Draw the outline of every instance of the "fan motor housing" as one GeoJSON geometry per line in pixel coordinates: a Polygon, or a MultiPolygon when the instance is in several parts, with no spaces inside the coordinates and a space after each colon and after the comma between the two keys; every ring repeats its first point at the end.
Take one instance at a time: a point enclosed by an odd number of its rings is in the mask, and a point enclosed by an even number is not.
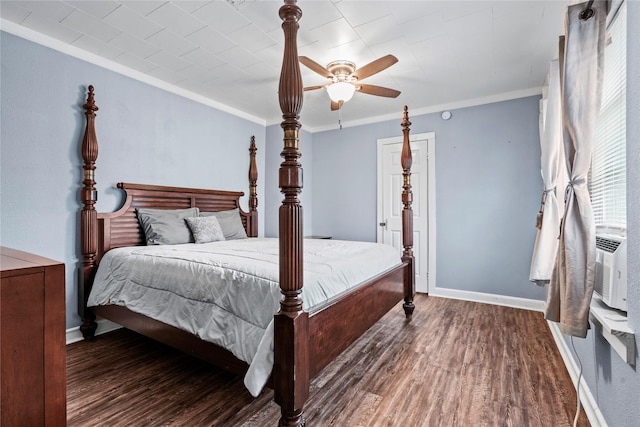
{"type": "Polygon", "coordinates": [[[347,81],[351,75],[354,73],[356,68],[354,63],[349,61],[343,60],[337,60],[339,61],[334,61],[328,64],[326,68],[337,78],[337,81],[347,81]]]}

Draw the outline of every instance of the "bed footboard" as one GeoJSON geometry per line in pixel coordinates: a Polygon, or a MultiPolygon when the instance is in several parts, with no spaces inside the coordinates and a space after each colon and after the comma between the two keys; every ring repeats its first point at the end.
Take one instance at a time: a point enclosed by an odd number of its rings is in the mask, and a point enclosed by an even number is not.
{"type": "MultiPolygon", "coordinates": [[[[302,207],[298,198],[303,186],[300,160],[299,130],[301,126],[299,118],[303,100],[303,88],[297,49],[297,33],[302,12],[295,0],[285,0],[279,11],[284,35],[284,52],[279,87],[279,99],[283,120],[281,124],[284,135],[284,148],[281,155],[284,159],[279,170],[279,184],[284,197],[279,213],[280,269],[280,288],[283,296],[279,311],[275,317],[274,356],[274,398],[281,408],[280,426],[305,426],[303,408],[309,394],[309,379],[336,354],[313,348],[309,340],[312,332],[315,342],[317,334],[325,332],[322,319],[327,320],[327,327],[331,329],[330,323],[337,317],[347,321],[361,317],[369,302],[362,299],[364,294],[350,294],[349,300],[338,303],[324,314],[320,313],[309,318],[309,314],[302,310],[301,291],[303,287],[303,247],[302,207]],[[359,306],[356,302],[360,297],[365,307],[359,306]]],[[[415,294],[414,276],[412,195],[410,180],[412,159],[409,138],[409,125],[407,107],[405,107],[402,126],[404,137],[402,156],[403,178],[403,241],[402,268],[396,271],[395,280],[391,278],[382,279],[374,286],[366,287],[373,296],[378,289],[385,296],[383,306],[371,308],[373,315],[359,322],[357,328],[366,330],[392,306],[404,296],[404,308],[407,319],[411,319],[414,309],[413,299],[415,294]],[[385,293],[385,285],[394,283],[399,288],[396,292],[385,293]]],[[[337,348],[345,348],[354,337],[348,332],[340,334],[331,344],[337,348]]],[[[333,322],[333,330],[339,329],[340,324],[333,322]]]]}

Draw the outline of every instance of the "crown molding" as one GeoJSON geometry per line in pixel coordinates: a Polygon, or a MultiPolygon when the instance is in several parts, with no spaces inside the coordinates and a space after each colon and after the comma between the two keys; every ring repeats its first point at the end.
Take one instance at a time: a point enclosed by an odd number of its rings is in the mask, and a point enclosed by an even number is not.
{"type": "Polygon", "coordinates": [[[118,63],[43,34],[21,25],[5,19],[0,19],[0,30],[68,55],[100,67],[117,73],[149,85],[199,103],[250,121],[266,127],[266,120],[228,106],[196,93],[163,81],[118,63]]]}

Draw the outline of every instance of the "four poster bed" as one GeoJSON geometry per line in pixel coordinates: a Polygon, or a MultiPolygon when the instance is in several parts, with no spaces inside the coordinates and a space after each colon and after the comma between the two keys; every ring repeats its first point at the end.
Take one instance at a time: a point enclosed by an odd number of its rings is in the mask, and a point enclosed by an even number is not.
{"type": "Polygon", "coordinates": [[[245,375],[246,386],[255,396],[266,381],[274,390],[274,399],[281,407],[281,426],[304,426],[303,407],[308,397],[309,381],[339,354],[400,301],[409,320],[414,309],[414,268],[410,173],[411,161],[408,112],[405,106],[402,123],[404,139],[402,153],[403,181],[403,252],[401,258],[391,247],[393,261],[375,261],[372,248],[387,246],[373,243],[356,243],[355,258],[347,258],[347,242],[324,240],[303,240],[302,209],[298,196],[302,188],[299,140],[299,114],[302,104],[303,92],[297,53],[296,37],[301,11],[294,0],[287,0],[280,11],[285,38],[284,56],[279,89],[279,100],[283,114],[284,146],[279,174],[281,191],[284,196],[279,212],[279,239],[258,239],[256,144],[252,137],[250,145],[249,190],[249,212],[242,211],[239,200],[243,192],[121,183],[117,186],[126,194],[123,206],[115,212],[98,213],[94,206],[97,199],[94,176],[98,151],[94,122],[98,108],[94,101],[94,88],[90,86],[84,109],[87,120],[82,146],[84,165],[81,220],[82,260],[79,309],[83,320],[81,329],[86,339],[93,338],[97,315],[235,373],[245,375]],[[195,217],[216,216],[231,214],[240,227],[241,238],[200,243],[196,243],[150,245],[148,225],[143,214],[159,210],[172,213],[189,211],[179,219],[191,225],[195,217]],[[186,276],[202,281],[196,285],[187,284],[184,291],[188,307],[180,306],[178,311],[187,312],[186,319],[174,320],[166,307],[179,304],[172,299],[178,282],[187,282],[186,276]],[[251,270],[241,272],[227,251],[221,260],[209,255],[224,248],[251,260],[251,270]],[[325,279],[327,270],[349,277],[348,283],[320,289],[315,287],[325,279]],[[220,292],[223,302],[207,300],[203,306],[192,302],[198,292],[206,294],[220,292]],[[144,269],[153,277],[148,288],[140,289],[144,269]],[[258,337],[250,344],[244,344],[243,330],[258,337]],[[248,288],[252,287],[249,296],[236,294],[236,288],[248,288]],[[214,291],[220,278],[227,282],[223,291],[214,291]],[[237,312],[219,321],[218,314],[226,310],[237,312]],[[257,305],[265,305],[267,312],[253,316],[257,305]],[[252,370],[260,372],[257,380],[248,379],[252,370]],[[111,290],[104,282],[116,282],[117,291],[111,290]],[[155,294],[155,298],[145,302],[142,294],[155,294]],[[133,296],[122,293],[124,288],[134,288],[133,296]],[[362,266],[357,275],[346,268],[362,266]],[[367,266],[380,264],[379,270],[369,271],[367,266]],[[196,323],[195,318],[202,318],[207,327],[196,323]],[[358,254],[365,262],[356,265],[358,254]],[[312,249],[303,255],[303,247],[312,249]]]}

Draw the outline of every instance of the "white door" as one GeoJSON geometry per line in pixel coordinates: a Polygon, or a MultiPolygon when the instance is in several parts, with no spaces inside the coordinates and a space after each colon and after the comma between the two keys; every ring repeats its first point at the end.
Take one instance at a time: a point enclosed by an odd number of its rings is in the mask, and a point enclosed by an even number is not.
{"type": "MultiPolygon", "coordinates": [[[[416,291],[426,293],[435,285],[435,184],[434,151],[435,137],[434,133],[410,135],[412,154],[411,182],[413,197],[412,207],[414,215],[414,245],[413,250],[415,259],[416,291]]],[[[378,225],[377,242],[393,245],[401,254],[403,249],[402,240],[402,189],[403,181],[401,161],[402,137],[395,137],[378,140],[378,225]]]]}

